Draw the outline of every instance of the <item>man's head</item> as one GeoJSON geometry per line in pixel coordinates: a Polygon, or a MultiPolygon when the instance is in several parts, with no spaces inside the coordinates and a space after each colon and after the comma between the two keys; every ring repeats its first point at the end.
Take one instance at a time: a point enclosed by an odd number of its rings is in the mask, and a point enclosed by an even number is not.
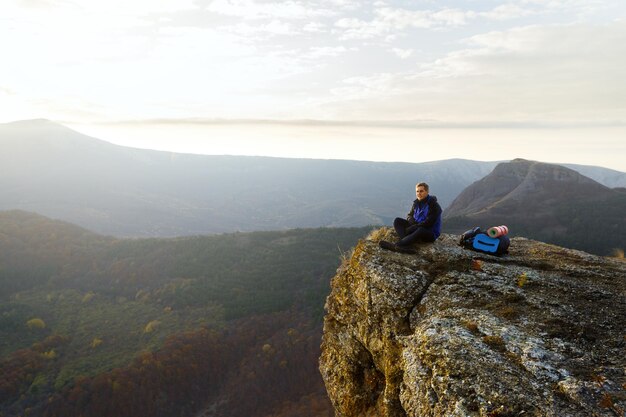
{"type": "Polygon", "coordinates": [[[429,185],[423,182],[417,183],[415,188],[416,192],[416,196],[419,201],[423,200],[428,197],[429,191],[429,185]]]}

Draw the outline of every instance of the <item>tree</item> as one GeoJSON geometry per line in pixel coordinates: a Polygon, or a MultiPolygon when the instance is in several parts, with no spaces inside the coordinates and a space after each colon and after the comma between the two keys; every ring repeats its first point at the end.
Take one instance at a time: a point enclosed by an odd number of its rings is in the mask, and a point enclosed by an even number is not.
{"type": "Polygon", "coordinates": [[[45,322],[40,318],[35,318],[28,320],[26,323],[29,329],[44,329],[46,326],[45,322]]]}

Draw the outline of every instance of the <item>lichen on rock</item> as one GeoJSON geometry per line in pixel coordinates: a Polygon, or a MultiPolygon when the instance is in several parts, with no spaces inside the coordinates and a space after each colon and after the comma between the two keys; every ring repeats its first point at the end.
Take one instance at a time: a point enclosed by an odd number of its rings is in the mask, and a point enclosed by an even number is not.
{"type": "Polygon", "coordinates": [[[379,249],[378,239],[395,239],[393,230],[383,228],[360,242],[332,279],[332,290],[327,300],[320,370],[338,417],[359,416],[620,416],[626,407],[625,378],[626,360],[626,264],[623,260],[601,257],[521,238],[512,238],[510,255],[500,258],[469,251],[458,247],[455,236],[443,234],[437,242],[418,246],[418,255],[400,254],[379,249]]]}

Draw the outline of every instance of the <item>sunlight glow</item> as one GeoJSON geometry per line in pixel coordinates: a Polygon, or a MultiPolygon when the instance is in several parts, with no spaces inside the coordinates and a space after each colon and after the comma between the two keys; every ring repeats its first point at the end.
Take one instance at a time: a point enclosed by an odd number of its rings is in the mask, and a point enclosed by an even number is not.
{"type": "Polygon", "coordinates": [[[176,152],[217,155],[248,155],[299,158],[364,160],[375,161],[420,162],[456,158],[490,161],[520,158],[547,162],[595,165],[626,171],[626,163],[623,157],[626,153],[626,127],[578,128],[398,128],[344,125],[333,125],[262,123],[236,124],[227,123],[199,124],[186,124],[114,125],[71,125],[74,129],[92,136],[127,146],[176,152]]]}

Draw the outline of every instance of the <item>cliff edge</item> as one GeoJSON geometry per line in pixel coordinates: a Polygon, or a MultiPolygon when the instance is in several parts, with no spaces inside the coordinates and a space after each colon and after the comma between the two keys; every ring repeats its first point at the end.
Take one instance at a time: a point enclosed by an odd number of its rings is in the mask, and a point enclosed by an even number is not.
{"type": "Polygon", "coordinates": [[[394,240],[395,233],[383,227],[359,243],[332,280],[332,290],[327,300],[320,369],[337,416],[621,416],[626,408],[626,262],[622,259],[601,257],[522,238],[512,238],[509,257],[499,258],[468,251],[457,246],[457,236],[443,234],[437,242],[420,246],[417,256],[384,251],[377,246],[380,239],[394,240]]]}

